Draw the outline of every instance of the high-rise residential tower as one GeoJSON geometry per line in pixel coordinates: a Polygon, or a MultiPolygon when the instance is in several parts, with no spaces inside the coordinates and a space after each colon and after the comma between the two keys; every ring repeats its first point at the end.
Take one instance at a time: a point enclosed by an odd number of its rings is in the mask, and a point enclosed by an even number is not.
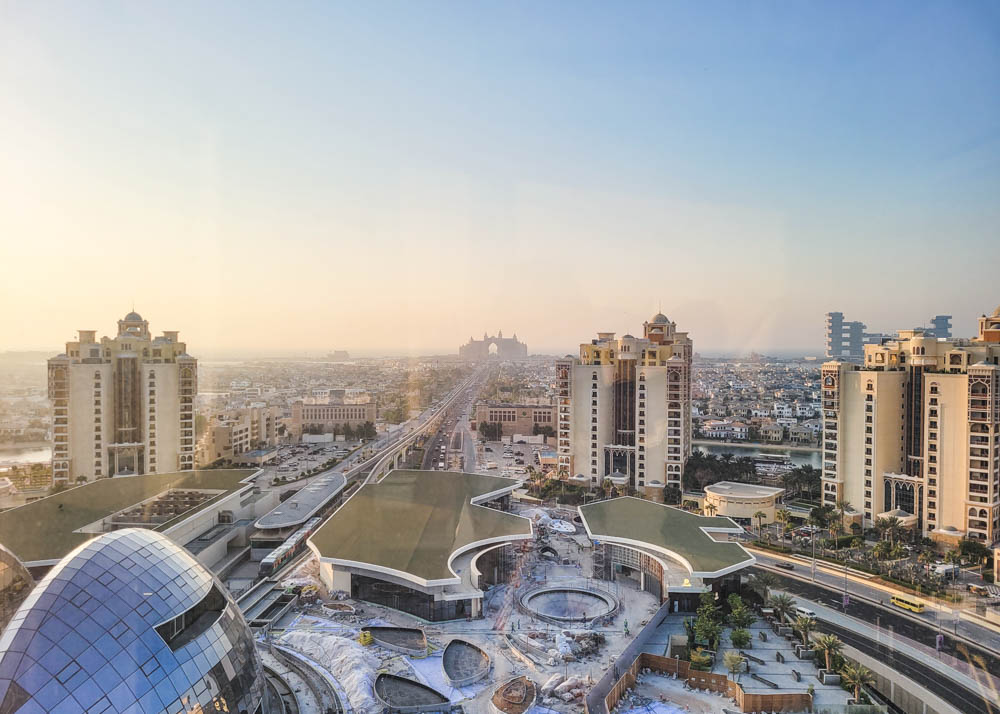
{"type": "Polygon", "coordinates": [[[79,330],[79,340],[66,343],[66,352],[48,360],[48,390],[53,409],[53,482],[65,483],[123,474],[162,473],[194,468],[194,401],[197,391],[197,360],[186,353],[186,343],[180,342],[176,330],[154,337],[150,334],[147,321],[133,311],[118,321],[118,335],[97,339],[95,330],[79,330]]]}
{"type": "Polygon", "coordinates": [[[617,339],[614,333],[598,333],[597,339],[580,345],[580,358],[566,358],[557,362],[558,396],[558,456],[560,469],[571,479],[592,487],[600,487],[608,477],[619,486],[627,486],[655,498],[661,496],[665,485],[680,487],[683,468],[691,452],[691,366],[693,351],[692,340],[664,315],[658,314],[644,324],[643,338],[626,335],[617,339]]]}
{"type": "MultiPolygon", "coordinates": [[[[867,326],[861,321],[845,321],[843,312],[828,312],[826,316],[826,357],[834,359],[841,359],[860,362],[864,355],[864,346],[868,344],[878,344],[887,339],[892,339],[893,335],[874,332],[866,332],[867,326]]],[[[914,328],[932,337],[951,338],[951,315],[937,315],[930,322],[930,326],[914,328]]]]}
{"type": "Polygon", "coordinates": [[[862,365],[831,361],[822,366],[824,433],[823,500],[830,506],[844,499],[862,512],[868,524],[884,514],[895,515],[925,535],[947,541],[963,536],[989,543],[1000,541],[1000,307],[989,316],[979,318],[979,335],[972,339],[948,339],[932,336],[924,329],[900,331],[896,338],[865,347],[862,365]]]}

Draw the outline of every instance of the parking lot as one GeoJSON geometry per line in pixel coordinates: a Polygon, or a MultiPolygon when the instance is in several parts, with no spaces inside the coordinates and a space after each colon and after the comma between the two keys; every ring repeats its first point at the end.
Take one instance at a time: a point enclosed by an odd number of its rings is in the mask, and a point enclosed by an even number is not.
{"type": "Polygon", "coordinates": [[[332,442],[331,443],[286,445],[279,447],[278,454],[264,469],[257,482],[263,487],[270,486],[275,478],[291,481],[299,479],[304,474],[333,459],[338,459],[340,463],[349,458],[362,443],[358,441],[332,442]]]}
{"type": "Polygon", "coordinates": [[[538,445],[528,444],[512,444],[496,441],[483,443],[480,469],[491,473],[496,471],[505,476],[523,478],[527,473],[527,468],[532,467],[536,470],[540,469],[538,454],[542,447],[538,445]]]}

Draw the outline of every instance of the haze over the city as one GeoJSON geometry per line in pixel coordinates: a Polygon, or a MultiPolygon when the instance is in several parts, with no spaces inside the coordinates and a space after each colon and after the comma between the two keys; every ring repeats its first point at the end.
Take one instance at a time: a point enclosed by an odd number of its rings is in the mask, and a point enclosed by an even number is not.
{"type": "Polygon", "coordinates": [[[629,333],[660,308],[705,352],[788,351],[822,354],[824,312],[837,309],[881,332],[912,327],[941,312],[953,314],[955,335],[972,335],[976,316],[995,307],[1000,248],[1000,54],[996,5],[899,2],[852,6],[697,4],[369,4],[6,4],[0,13],[0,264],[0,350],[57,350],[81,328],[111,334],[114,320],[135,306],[156,330],[176,330],[202,354],[271,354],[348,349],[352,354],[453,352],[472,335],[516,332],[532,352],[569,353],[600,329],[629,333]]]}

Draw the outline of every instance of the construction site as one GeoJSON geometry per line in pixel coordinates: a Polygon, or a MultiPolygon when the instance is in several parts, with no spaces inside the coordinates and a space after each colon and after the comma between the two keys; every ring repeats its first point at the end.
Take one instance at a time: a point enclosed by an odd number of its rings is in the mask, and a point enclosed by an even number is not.
{"type": "MultiPolygon", "coordinates": [[[[351,597],[348,592],[327,589],[319,575],[320,564],[314,556],[307,559],[280,584],[284,589],[297,588],[308,595],[291,608],[275,610],[278,617],[270,622],[253,621],[273,651],[301,656],[335,681],[342,710],[361,712],[388,711],[408,712],[451,711],[490,714],[523,714],[527,711],[582,712],[587,693],[625,651],[639,628],[643,628],[663,608],[659,597],[639,587],[640,581],[626,572],[612,581],[593,577],[606,572],[605,549],[595,547],[576,512],[512,505],[509,512],[531,521],[532,538],[510,543],[512,565],[508,581],[484,587],[481,615],[433,623],[397,609],[351,597]]],[[[672,622],[681,633],[681,621],[672,622]]]]}

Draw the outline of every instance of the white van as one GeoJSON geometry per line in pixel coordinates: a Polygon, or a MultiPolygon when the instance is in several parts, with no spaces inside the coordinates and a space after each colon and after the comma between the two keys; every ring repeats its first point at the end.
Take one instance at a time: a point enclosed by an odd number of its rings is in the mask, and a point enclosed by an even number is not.
{"type": "Polygon", "coordinates": [[[796,615],[802,617],[817,618],[816,612],[801,606],[796,606],[795,611],[796,615]]]}

